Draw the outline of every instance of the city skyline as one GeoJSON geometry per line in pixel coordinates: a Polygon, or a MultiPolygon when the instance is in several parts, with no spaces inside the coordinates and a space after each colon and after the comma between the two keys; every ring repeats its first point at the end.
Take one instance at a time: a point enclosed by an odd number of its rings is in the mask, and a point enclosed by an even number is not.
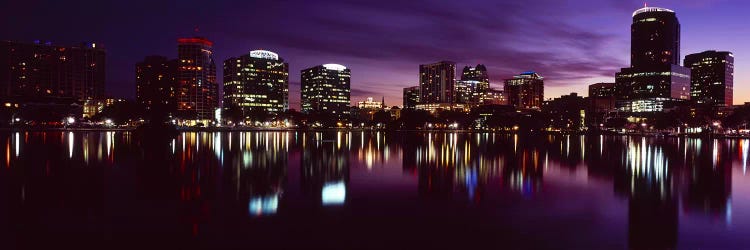
{"type": "MultiPolygon", "coordinates": [[[[585,95],[588,84],[613,81],[615,72],[629,64],[629,27],[632,12],[644,5],[636,1],[608,1],[589,3],[582,1],[564,4],[540,0],[532,4],[475,2],[428,5],[418,2],[390,5],[386,3],[322,3],[318,5],[295,1],[234,6],[221,2],[198,10],[196,2],[185,2],[178,9],[184,12],[172,11],[165,2],[153,5],[137,2],[128,7],[115,3],[97,3],[88,5],[101,11],[94,14],[83,14],[79,17],[55,20],[55,25],[49,25],[49,21],[60,15],[56,10],[70,9],[75,4],[6,3],[4,7],[20,10],[5,16],[17,22],[5,22],[0,39],[27,42],[35,40],[48,40],[61,45],[74,44],[83,40],[104,44],[108,55],[107,94],[134,99],[135,84],[132,74],[134,64],[148,55],[161,55],[176,58],[175,38],[199,35],[214,41],[215,59],[219,61],[257,49],[266,49],[282,55],[290,64],[290,108],[299,109],[300,70],[314,65],[336,63],[352,68],[352,103],[370,96],[384,96],[388,104],[401,104],[403,88],[418,84],[418,65],[443,60],[455,61],[458,68],[479,63],[487,65],[492,88],[498,88],[504,79],[518,73],[533,70],[545,76],[545,100],[573,92],[585,95]],[[237,24],[269,17],[275,14],[286,14],[290,19],[251,26],[245,31],[230,30],[237,24]],[[130,8],[152,6],[139,20],[118,18],[130,8]],[[518,20],[518,14],[497,15],[500,11],[509,13],[533,5],[538,16],[530,16],[528,20],[518,20]],[[22,15],[29,9],[48,14],[49,20],[30,20],[22,15]],[[243,10],[251,10],[242,18],[215,18],[211,13],[229,13],[243,10]],[[378,17],[390,17],[395,21],[379,22],[378,17]],[[359,20],[357,14],[364,13],[372,17],[359,20]],[[130,37],[135,28],[144,35],[130,37]],[[412,39],[426,35],[435,39],[412,39]],[[551,20],[563,20],[552,27],[551,20]],[[158,10],[170,10],[162,16],[158,10]],[[427,28],[413,34],[407,34],[421,28],[427,28]],[[411,16],[407,15],[413,8],[415,13],[411,16]],[[325,6],[339,6],[331,10],[325,6]],[[319,35],[311,34],[314,29],[319,35]]],[[[743,52],[749,50],[740,44],[743,39],[727,39],[721,35],[748,36],[738,25],[741,17],[737,10],[747,4],[736,1],[652,1],[648,5],[675,9],[682,25],[682,56],[709,50],[731,51],[736,55],[735,104],[747,102],[750,90],[742,84],[748,77],[743,71],[743,52]],[[715,29],[714,23],[724,23],[724,29],[715,29]],[[712,22],[704,22],[709,16],[712,22]]]]}

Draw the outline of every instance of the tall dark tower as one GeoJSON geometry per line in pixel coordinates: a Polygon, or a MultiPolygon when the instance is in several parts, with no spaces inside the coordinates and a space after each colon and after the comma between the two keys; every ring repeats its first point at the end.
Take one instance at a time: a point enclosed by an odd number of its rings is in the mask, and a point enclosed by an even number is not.
{"type": "Polygon", "coordinates": [[[624,102],[618,102],[618,107],[621,111],[640,112],[661,112],[665,102],[676,100],[690,100],[690,69],[680,66],[680,25],[674,11],[668,9],[656,7],[645,7],[634,11],[633,16],[633,22],[631,26],[631,67],[623,69],[616,74],[615,96],[624,102]]]}
{"type": "Polygon", "coordinates": [[[176,84],[177,60],[170,60],[162,56],[147,56],[143,61],[136,64],[136,98],[138,103],[142,105],[148,110],[156,109],[163,112],[174,113],[177,107],[177,86],[176,84]]]}
{"type": "Polygon", "coordinates": [[[674,64],[679,66],[680,60],[680,25],[678,20],[674,11],[668,9],[655,7],[646,7],[636,10],[633,14],[633,22],[631,26],[631,67],[638,68],[674,64]]]}

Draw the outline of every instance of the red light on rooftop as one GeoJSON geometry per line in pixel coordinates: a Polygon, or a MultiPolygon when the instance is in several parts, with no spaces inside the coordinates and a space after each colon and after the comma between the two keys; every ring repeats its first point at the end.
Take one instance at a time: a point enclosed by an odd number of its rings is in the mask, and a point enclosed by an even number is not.
{"type": "Polygon", "coordinates": [[[213,44],[214,43],[204,38],[196,37],[193,38],[179,38],[178,41],[179,44],[192,44],[197,43],[209,46],[212,46],[213,44]]]}

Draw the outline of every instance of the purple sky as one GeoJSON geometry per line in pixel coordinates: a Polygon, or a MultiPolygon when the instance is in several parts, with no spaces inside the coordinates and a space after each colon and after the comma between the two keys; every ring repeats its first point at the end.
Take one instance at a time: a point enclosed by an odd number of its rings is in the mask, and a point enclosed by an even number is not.
{"type": "MultiPolygon", "coordinates": [[[[484,64],[488,67],[492,87],[502,88],[502,79],[527,70],[537,71],[545,77],[545,97],[550,98],[573,92],[586,95],[587,84],[604,81],[614,82],[614,73],[629,64],[629,33],[632,11],[643,6],[643,1],[622,0],[570,1],[550,0],[470,0],[452,1],[444,0],[314,1],[310,0],[192,1],[75,1],[9,0],[1,3],[0,39],[22,41],[49,40],[57,44],[72,44],[87,40],[105,45],[108,55],[107,93],[114,96],[134,97],[134,64],[145,56],[155,54],[176,58],[176,38],[184,36],[200,35],[213,40],[220,80],[222,60],[261,48],[279,53],[290,65],[290,101],[293,108],[299,107],[299,70],[312,66],[327,63],[343,64],[352,70],[352,102],[360,101],[368,96],[385,96],[388,105],[401,105],[401,88],[418,84],[418,65],[443,60],[456,61],[459,69],[466,65],[484,64]]],[[[648,2],[649,6],[665,7],[675,10],[682,25],[682,56],[709,49],[733,51],[735,55],[735,104],[750,101],[750,88],[745,84],[750,78],[746,71],[746,55],[750,54],[750,28],[747,24],[747,12],[750,2],[743,0],[658,0],[648,2]]]]}

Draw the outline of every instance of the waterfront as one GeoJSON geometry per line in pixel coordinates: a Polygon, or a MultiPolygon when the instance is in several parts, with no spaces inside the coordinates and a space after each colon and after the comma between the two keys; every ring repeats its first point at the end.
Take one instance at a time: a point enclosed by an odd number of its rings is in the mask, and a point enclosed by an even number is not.
{"type": "Polygon", "coordinates": [[[218,248],[244,246],[261,249],[317,246],[321,248],[396,248],[410,246],[425,248],[473,247],[621,249],[630,248],[747,248],[750,244],[744,235],[750,228],[750,180],[746,174],[750,140],[641,137],[637,136],[527,135],[483,133],[419,133],[358,131],[292,132],[183,132],[173,140],[138,137],[129,132],[7,132],[0,134],[3,158],[0,164],[0,218],[3,244],[11,249],[62,246],[101,248],[142,246],[146,241],[154,247],[175,248],[218,248]]]}

